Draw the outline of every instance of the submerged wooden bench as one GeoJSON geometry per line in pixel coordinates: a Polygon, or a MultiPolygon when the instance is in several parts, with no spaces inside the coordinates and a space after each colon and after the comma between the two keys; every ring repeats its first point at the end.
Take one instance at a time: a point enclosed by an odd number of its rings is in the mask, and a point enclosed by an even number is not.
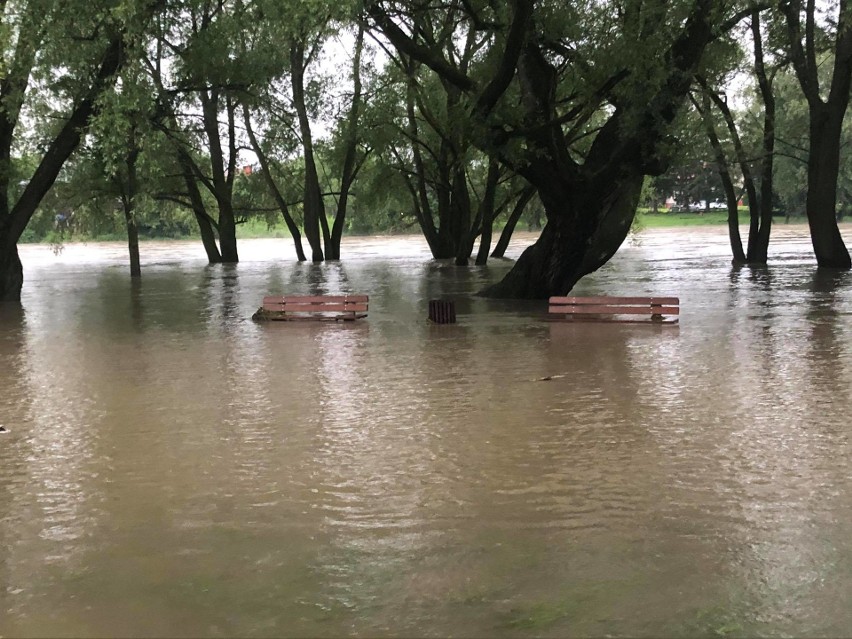
{"type": "Polygon", "coordinates": [[[549,302],[549,314],[552,319],[583,320],[625,322],[643,322],[673,324],[678,322],[679,308],[679,297],[617,297],[599,296],[597,297],[550,297],[549,302]]]}
{"type": "Polygon", "coordinates": [[[252,317],[256,320],[291,321],[304,320],[327,321],[349,321],[367,317],[368,295],[332,295],[330,296],[267,296],[263,298],[263,305],[252,317]]]}

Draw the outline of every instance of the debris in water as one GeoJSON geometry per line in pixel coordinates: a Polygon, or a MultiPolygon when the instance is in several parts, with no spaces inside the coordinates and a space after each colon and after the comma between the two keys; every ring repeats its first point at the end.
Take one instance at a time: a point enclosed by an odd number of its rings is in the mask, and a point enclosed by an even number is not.
{"type": "Polygon", "coordinates": [[[566,374],[558,374],[556,375],[552,375],[539,378],[534,381],[548,381],[556,379],[560,379],[566,377],[566,374]]]}

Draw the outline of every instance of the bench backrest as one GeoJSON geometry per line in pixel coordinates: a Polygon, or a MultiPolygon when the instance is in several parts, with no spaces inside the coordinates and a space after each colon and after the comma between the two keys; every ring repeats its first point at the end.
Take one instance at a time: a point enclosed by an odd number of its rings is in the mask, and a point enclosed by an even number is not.
{"type": "Polygon", "coordinates": [[[675,297],[610,297],[606,296],[590,297],[557,297],[549,298],[549,312],[557,314],[580,315],[590,314],[631,315],[679,315],[679,298],[675,297]]]}
{"type": "Polygon", "coordinates": [[[263,298],[263,310],[275,312],[302,313],[320,313],[331,312],[358,313],[367,312],[369,297],[365,295],[333,295],[329,296],[267,296],[263,298]]]}

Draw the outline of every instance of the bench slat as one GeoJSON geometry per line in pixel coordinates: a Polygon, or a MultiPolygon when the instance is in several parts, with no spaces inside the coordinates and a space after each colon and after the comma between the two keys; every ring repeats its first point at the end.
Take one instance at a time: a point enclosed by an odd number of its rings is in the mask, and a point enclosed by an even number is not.
{"type": "Polygon", "coordinates": [[[370,299],[365,295],[336,295],[332,296],[265,296],[262,303],[292,303],[296,304],[303,303],[315,303],[319,304],[352,302],[357,303],[366,303],[370,299]]]}
{"type": "Polygon", "coordinates": [[[356,303],[346,304],[342,303],[330,304],[298,303],[299,304],[285,303],[264,303],[263,308],[269,311],[296,313],[346,312],[366,312],[368,309],[368,305],[363,303],[356,303]]]}
{"type": "Polygon", "coordinates": [[[262,320],[315,320],[319,321],[340,320],[353,320],[367,317],[369,295],[330,295],[328,296],[264,296],[261,309],[252,317],[262,320]]]}
{"type": "Polygon", "coordinates": [[[366,313],[340,315],[338,314],[305,314],[303,315],[290,313],[286,313],[276,317],[272,317],[267,319],[282,321],[348,321],[360,319],[367,317],[366,313]]]}
{"type": "Polygon", "coordinates": [[[643,307],[633,306],[597,305],[584,305],[580,306],[549,306],[549,312],[556,314],[582,315],[589,314],[611,314],[616,315],[620,314],[649,315],[674,315],[679,314],[679,308],[670,306],[647,306],[643,307]]]}
{"type": "Polygon", "coordinates": [[[555,296],[549,299],[549,312],[551,317],[565,319],[579,319],[619,322],[635,322],[644,320],[627,319],[623,316],[648,316],[644,323],[677,323],[677,318],[664,319],[664,316],[679,316],[679,298],[668,296],[641,297],[637,296],[593,296],[589,297],[555,296]]]}
{"type": "Polygon", "coordinates": [[[605,296],[583,297],[566,297],[554,296],[549,299],[549,304],[590,305],[626,304],[637,305],[679,305],[679,298],[675,297],[609,297],[605,296]]]}

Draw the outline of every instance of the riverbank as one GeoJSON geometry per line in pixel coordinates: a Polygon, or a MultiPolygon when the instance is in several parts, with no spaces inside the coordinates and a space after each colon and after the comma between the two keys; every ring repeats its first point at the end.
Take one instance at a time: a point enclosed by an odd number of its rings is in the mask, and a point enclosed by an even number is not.
{"type": "MultiPolygon", "coordinates": [[[[665,212],[653,213],[640,210],[633,225],[640,229],[647,228],[669,227],[674,228],[700,226],[727,225],[728,211],[717,210],[706,212],[665,212]]],[[[789,218],[782,216],[773,217],[773,225],[802,225],[807,223],[807,218],[803,216],[793,216],[789,218]]],[[[748,211],[740,211],[739,221],[741,225],[747,224],[749,220],[748,211]]]]}
{"type": "MultiPolygon", "coordinates": [[[[727,225],[727,211],[698,212],[665,212],[653,213],[640,209],[634,223],[634,230],[639,231],[652,228],[682,228],[689,227],[722,226],[727,225]]],[[[285,225],[268,226],[264,220],[252,220],[237,226],[237,240],[254,239],[287,239],[291,237],[285,225]]],[[[126,236],[119,234],[112,234],[93,236],[76,233],[66,234],[57,234],[51,233],[48,237],[21,242],[21,244],[52,244],[56,245],[82,243],[125,242],[126,236]]],[[[140,243],[195,240],[201,237],[196,234],[188,234],[183,236],[165,237],[141,236],[140,243]]],[[[416,227],[406,233],[346,234],[347,237],[395,237],[416,234],[416,227]]],[[[775,225],[798,225],[806,223],[806,218],[800,216],[791,218],[775,217],[775,225]]],[[[740,224],[748,223],[748,211],[741,211],[740,224]]],[[[527,231],[526,227],[521,224],[516,232],[527,231]]],[[[496,228],[493,233],[498,238],[502,228],[496,228]]]]}

